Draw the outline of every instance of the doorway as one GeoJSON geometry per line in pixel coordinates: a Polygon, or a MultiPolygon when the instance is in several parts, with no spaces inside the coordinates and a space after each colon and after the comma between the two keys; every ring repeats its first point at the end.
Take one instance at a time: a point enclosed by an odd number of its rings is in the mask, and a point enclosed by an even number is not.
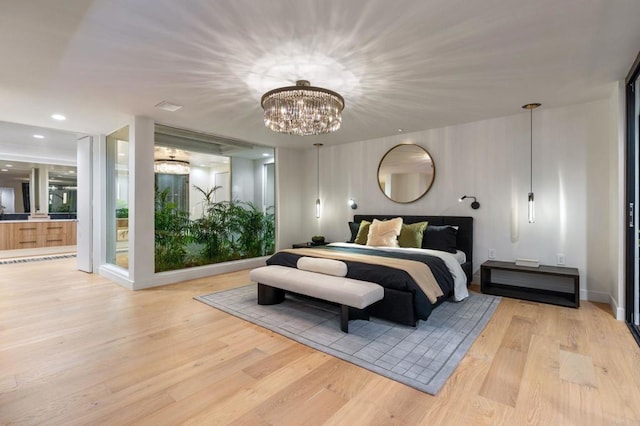
{"type": "MultiPolygon", "coordinates": [[[[89,186],[91,171],[90,156],[81,155],[80,140],[90,149],[92,137],[72,132],[6,122],[0,122],[0,153],[0,229],[0,262],[10,263],[15,261],[38,260],[65,257],[76,257],[77,248],[91,231],[81,231],[78,220],[81,206],[85,204],[90,205],[88,192],[80,198],[81,190],[89,186]]],[[[90,242],[82,253],[91,253],[90,242]]],[[[90,269],[90,263],[83,266],[78,268],[84,270],[90,269]]]]}

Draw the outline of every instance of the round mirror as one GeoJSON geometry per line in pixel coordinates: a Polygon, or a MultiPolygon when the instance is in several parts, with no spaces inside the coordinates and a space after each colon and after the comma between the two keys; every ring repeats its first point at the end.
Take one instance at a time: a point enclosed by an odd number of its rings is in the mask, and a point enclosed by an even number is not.
{"type": "Polygon", "coordinates": [[[390,200],[400,203],[410,203],[419,199],[428,192],[433,183],[435,175],[435,166],[432,158],[428,152],[420,146],[411,144],[402,144],[394,147],[387,152],[380,161],[378,169],[378,182],[381,190],[390,200]]]}

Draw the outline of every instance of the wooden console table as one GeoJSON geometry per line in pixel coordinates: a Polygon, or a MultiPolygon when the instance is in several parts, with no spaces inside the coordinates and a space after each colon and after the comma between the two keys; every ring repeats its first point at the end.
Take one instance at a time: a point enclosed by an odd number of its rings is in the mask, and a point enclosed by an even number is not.
{"type": "Polygon", "coordinates": [[[564,306],[578,308],[580,303],[579,292],[579,272],[577,268],[540,265],[539,267],[531,267],[517,266],[514,262],[488,261],[481,265],[481,291],[484,293],[564,306]]]}

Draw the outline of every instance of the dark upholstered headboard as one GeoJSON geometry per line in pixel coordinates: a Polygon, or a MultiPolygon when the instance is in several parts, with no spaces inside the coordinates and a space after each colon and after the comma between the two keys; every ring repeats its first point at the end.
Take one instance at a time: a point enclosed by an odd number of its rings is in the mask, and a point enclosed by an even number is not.
{"type": "Polygon", "coordinates": [[[431,225],[439,226],[446,225],[458,226],[457,239],[457,248],[465,253],[467,262],[462,265],[468,280],[470,283],[473,272],[472,262],[473,258],[473,217],[455,216],[415,216],[393,215],[354,215],[354,222],[358,223],[364,220],[371,222],[374,218],[380,220],[387,220],[402,216],[403,222],[408,224],[426,221],[431,225]]]}

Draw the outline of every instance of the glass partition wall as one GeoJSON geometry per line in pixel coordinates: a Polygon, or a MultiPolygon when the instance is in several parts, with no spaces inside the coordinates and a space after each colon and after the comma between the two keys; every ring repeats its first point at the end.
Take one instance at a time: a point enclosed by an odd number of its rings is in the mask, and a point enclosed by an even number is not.
{"type": "Polygon", "coordinates": [[[275,247],[275,233],[274,206],[275,182],[273,170],[274,156],[273,149],[253,145],[247,143],[160,125],[156,125],[154,156],[155,192],[155,272],[174,270],[272,254],[275,247]]]}
{"type": "Polygon", "coordinates": [[[106,263],[114,264],[128,270],[129,234],[128,220],[129,202],[128,198],[129,180],[129,127],[127,126],[107,136],[106,141],[107,196],[106,229],[106,263]]]}

